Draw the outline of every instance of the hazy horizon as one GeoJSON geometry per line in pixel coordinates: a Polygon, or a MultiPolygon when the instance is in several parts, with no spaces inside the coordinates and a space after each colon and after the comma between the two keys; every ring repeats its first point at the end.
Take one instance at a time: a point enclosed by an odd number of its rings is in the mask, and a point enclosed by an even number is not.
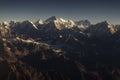
{"type": "Polygon", "coordinates": [[[22,0],[10,0],[12,1],[6,0],[1,0],[0,3],[0,11],[1,9],[0,16],[0,21],[7,21],[14,20],[21,21],[28,20],[35,21],[39,19],[43,19],[44,20],[52,16],[61,17],[65,19],[78,20],[84,20],[88,19],[89,20],[93,23],[95,23],[103,21],[108,21],[110,23],[116,24],[120,24],[120,9],[119,11],[120,6],[120,4],[119,6],[120,1],[116,0],[83,0],[70,0],[72,1],[62,0],[57,1],[55,0],[22,0]]]}

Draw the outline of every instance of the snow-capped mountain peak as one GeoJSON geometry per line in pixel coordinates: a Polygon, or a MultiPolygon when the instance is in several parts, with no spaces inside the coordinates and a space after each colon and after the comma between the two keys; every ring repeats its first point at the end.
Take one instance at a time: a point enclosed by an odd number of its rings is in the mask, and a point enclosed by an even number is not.
{"type": "Polygon", "coordinates": [[[59,20],[63,22],[67,22],[68,21],[62,18],[59,18],[59,20]]]}
{"type": "Polygon", "coordinates": [[[40,19],[39,20],[35,22],[35,24],[36,26],[41,25],[45,24],[44,23],[44,20],[40,19]]]}
{"type": "Polygon", "coordinates": [[[25,22],[24,20],[21,24],[22,26],[29,25],[30,27],[30,25],[34,27],[36,29],[38,29],[34,23],[32,21],[26,20],[25,22]]]}
{"type": "Polygon", "coordinates": [[[46,23],[53,22],[55,20],[57,20],[57,17],[55,16],[53,16],[49,18],[45,21],[46,23]]]}
{"type": "Polygon", "coordinates": [[[114,25],[110,24],[106,21],[104,21],[99,23],[98,23],[94,25],[92,25],[85,30],[86,33],[90,33],[90,34],[99,36],[108,35],[114,34],[116,31],[114,25]]]}
{"type": "Polygon", "coordinates": [[[55,16],[53,16],[49,18],[45,21],[47,23],[56,21],[57,22],[67,22],[69,21],[62,18],[59,18],[55,16]]]}

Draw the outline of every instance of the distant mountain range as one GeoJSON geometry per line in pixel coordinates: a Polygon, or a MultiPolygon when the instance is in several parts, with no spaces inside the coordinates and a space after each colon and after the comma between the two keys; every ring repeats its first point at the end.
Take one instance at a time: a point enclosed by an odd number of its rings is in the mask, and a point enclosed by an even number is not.
{"type": "MultiPolygon", "coordinates": [[[[62,19],[64,18],[58,18],[54,16],[51,17],[44,21],[45,20],[39,19],[38,21],[34,22],[28,20],[21,22],[9,21],[11,22],[2,22],[0,23],[0,27],[3,27],[0,29],[5,29],[5,31],[10,30],[10,32],[13,32],[19,34],[25,34],[30,36],[31,35],[34,33],[34,34],[39,35],[38,33],[41,31],[47,32],[47,31],[49,32],[50,31],[54,32],[52,31],[59,31],[59,32],[67,29],[71,30],[80,31],[82,33],[90,35],[96,35],[98,36],[108,34],[106,35],[110,34],[114,34],[119,32],[120,30],[120,25],[115,25],[107,23],[107,21],[105,21],[95,24],[91,24],[90,21],[86,20],[77,21],[62,19]]],[[[7,33],[2,31],[1,35],[2,34],[7,33]]]]}

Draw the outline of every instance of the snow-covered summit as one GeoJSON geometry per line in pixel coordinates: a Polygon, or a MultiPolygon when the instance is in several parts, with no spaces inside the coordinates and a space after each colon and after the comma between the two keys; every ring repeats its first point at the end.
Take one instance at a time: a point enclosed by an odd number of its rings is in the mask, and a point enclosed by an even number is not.
{"type": "Polygon", "coordinates": [[[55,17],[57,16],[53,16],[51,17],[44,21],[46,22],[43,24],[48,24],[53,23],[57,26],[58,26],[62,29],[64,28],[68,28],[77,27],[81,29],[82,27],[82,29],[86,27],[90,26],[91,22],[90,24],[90,21],[86,20],[78,21],[69,20],[61,18],[55,17]]]}
{"type": "Polygon", "coordinates": [[[35,24],[36,26],[40,25],[43,25],[44,24],[44,20],[40,19],[36,21],[35,24]]]}
{"type": "Polygon", "coordinates": [[[32,21],[26,20],[27,21],[23,21],[21,24],[21,27],[26,27],[24,26],[30,27],[35,27],[33,28],[38,29],[34,23],[32,21]],[[27,26],[27,25],[28,25],[29,26],[27,26]]]}

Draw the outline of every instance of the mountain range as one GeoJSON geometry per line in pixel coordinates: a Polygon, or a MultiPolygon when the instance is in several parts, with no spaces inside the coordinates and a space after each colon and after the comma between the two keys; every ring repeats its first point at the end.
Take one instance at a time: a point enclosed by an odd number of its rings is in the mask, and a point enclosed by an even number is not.
{"type": "Polygon", "coordinates": [[[106,21],[101,22],[99,23],[93,24],[88,20],[82,20],[78,21],[68,20],[62,18],[58,18],[54,16],[51,17],[45,20],[39,19],[38,21],[34,22],[28,20],[20,22],[14,21],[4,22],[0,22],[0,76],[0,80],[120,80],[120,25],[115,25],[111,24],[106,21]]]}
{"type": "MultiPolygon", "coordinates": [[[[6,30],[8,30],[8,29],[13,32],[21,34],[32,35],[34,33],[36,33],[36,35],[41,31],[47,32],[48,31],[59,31],[59,32],[66,29],[73,30],[77,29],[77,31],[81,31],[79,32],[84,33],[90,35],[96,35],[98,36],[106,34],[114,34],[120,31],[120,25],[116,25],[110,24],[106,21],[100,22],[101,23],[91,24],[90,21],[86,20],[77,21],[62,19],[64,18],[58,18],[54,16],[51,17],[44,21],[45,20],[39,19],[38,21],[34,22],[28,20],[21,22],[9,21],[11,22],[2,22],[1,21],[0,26],[6,30]]],[[[3,31],[2,34],[4,33],[3,31]]]]}

